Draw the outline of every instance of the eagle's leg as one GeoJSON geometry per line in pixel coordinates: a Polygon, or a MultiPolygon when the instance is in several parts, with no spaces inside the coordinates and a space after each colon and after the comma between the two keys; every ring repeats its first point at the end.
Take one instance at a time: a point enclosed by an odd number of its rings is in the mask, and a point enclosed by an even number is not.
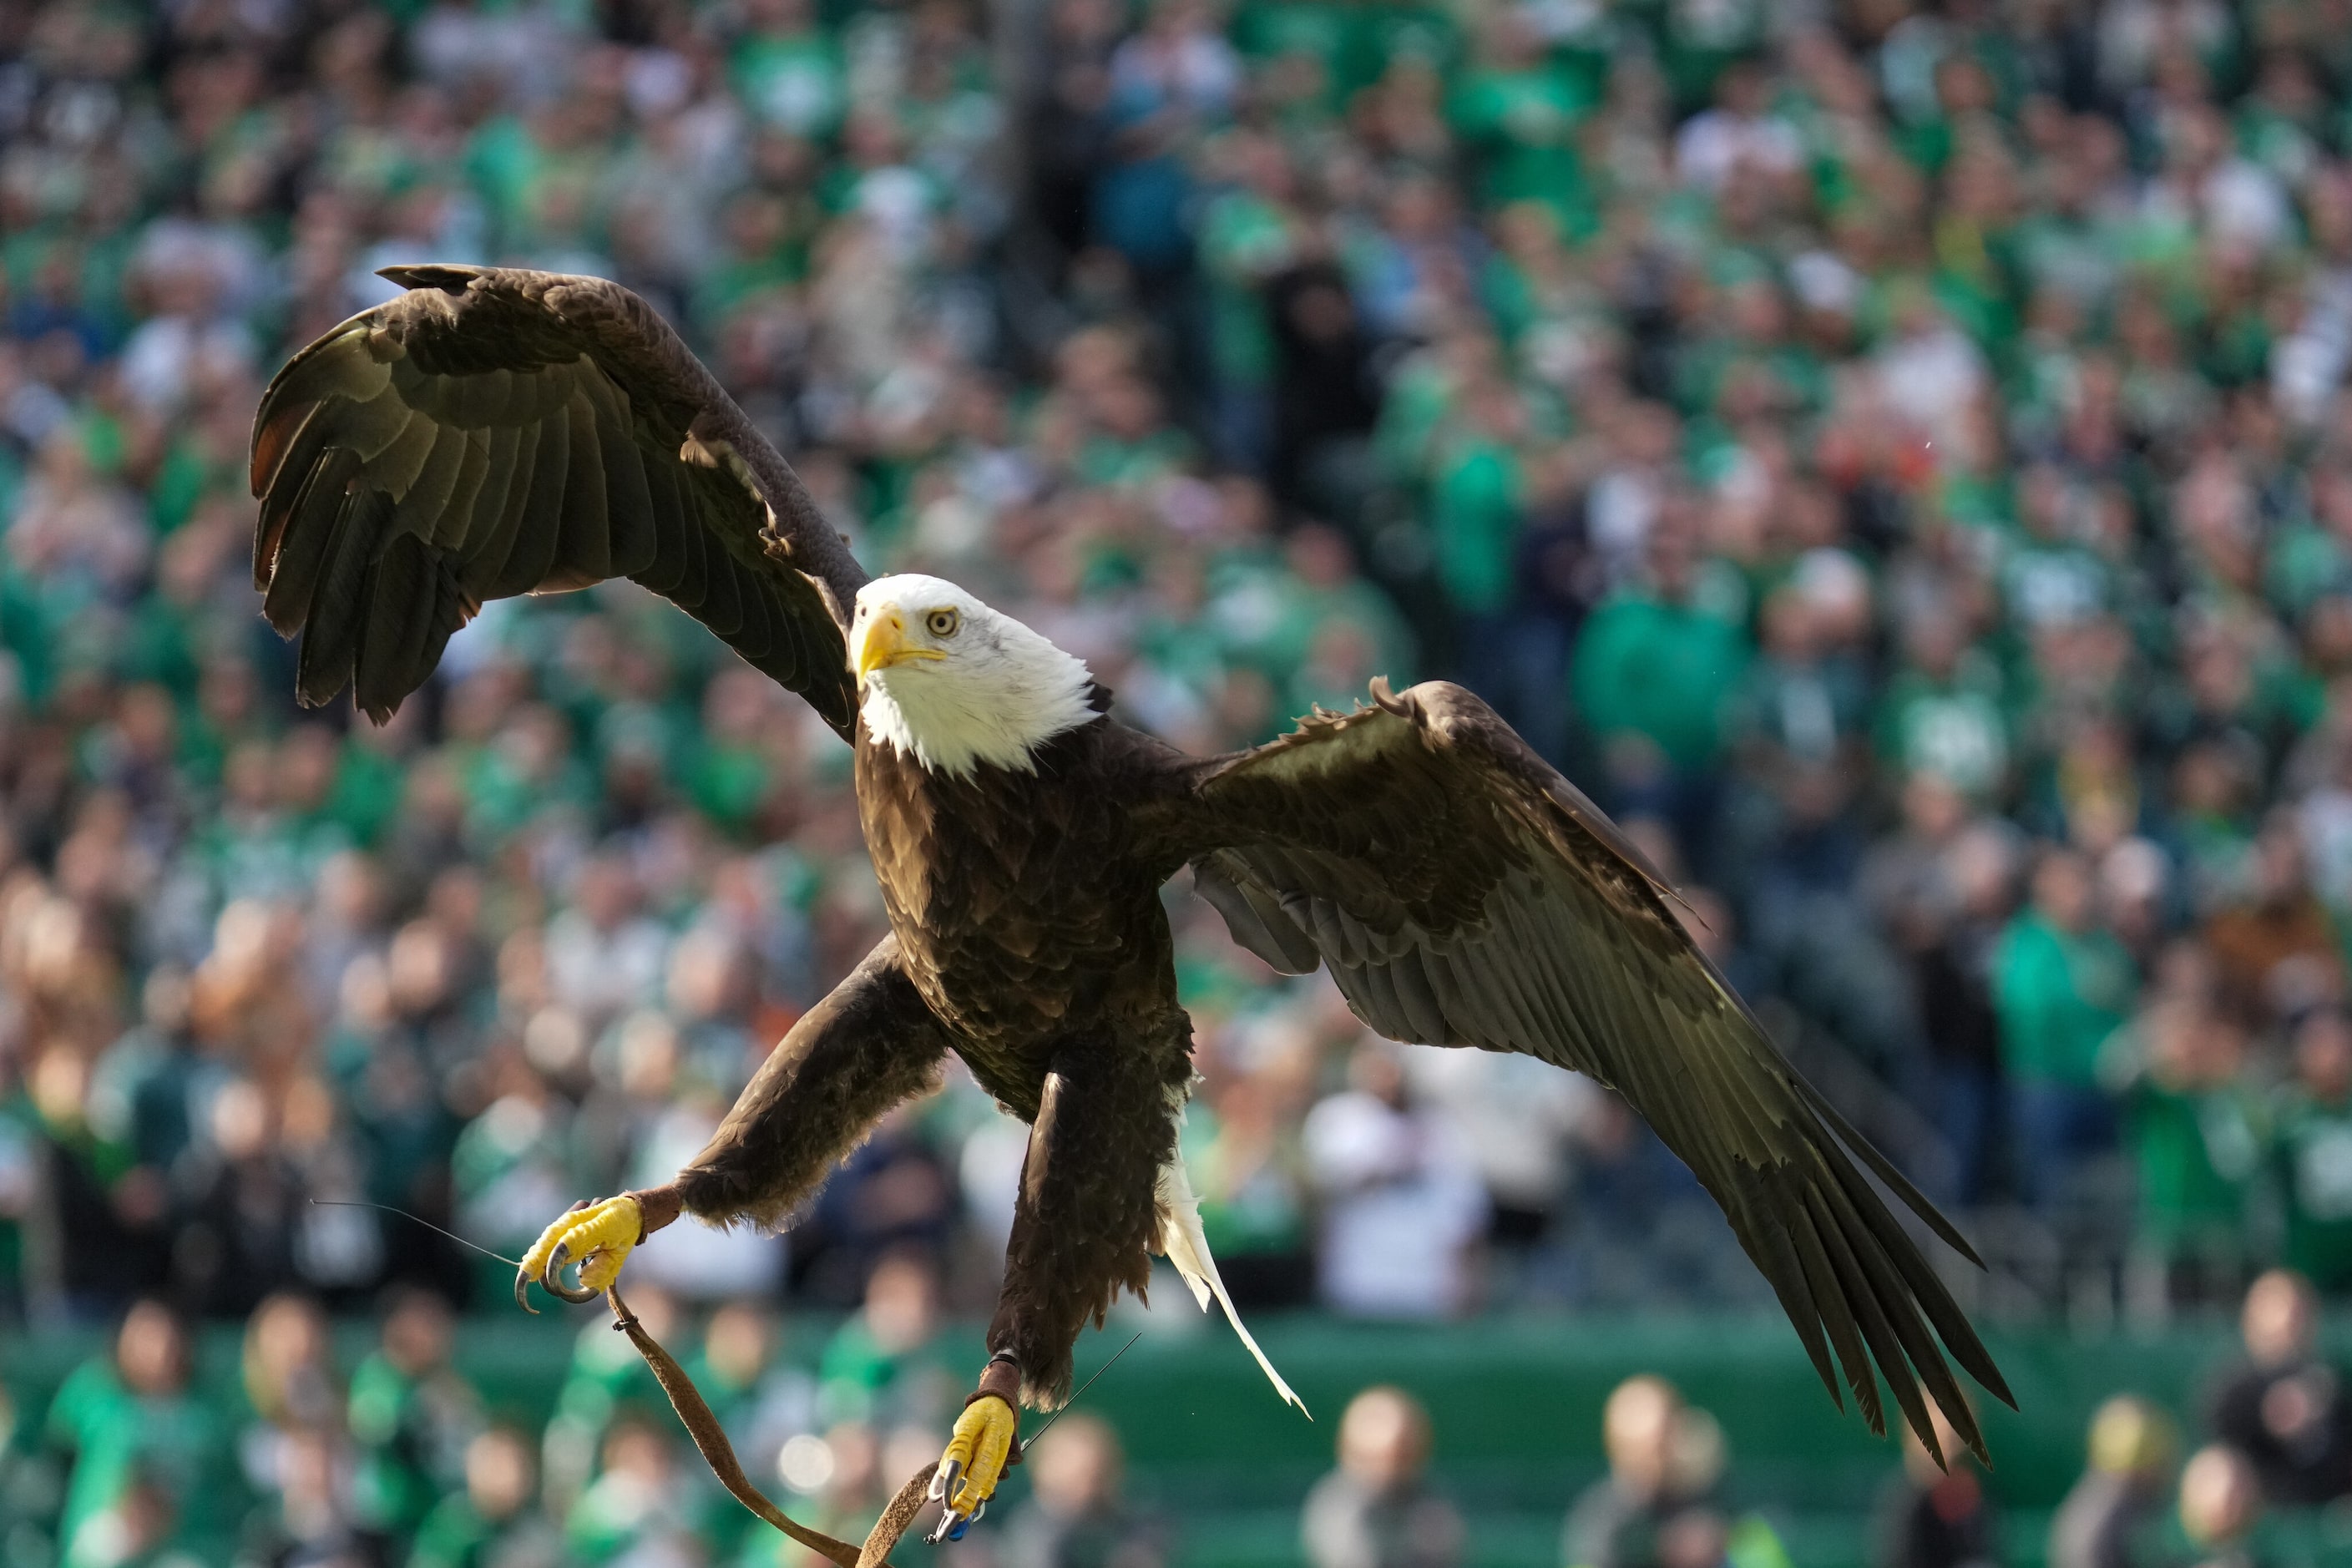
{"type": "Polygon", "coordinates": [[[947,1046],[947,1036],[901,970],[895,938],[887,938],[830,994],[799,1019],[767,1058],[709,1143],[671,1183],[576,1208],[552,1224],[522,1260],[516,1285],[518,1301],[534,1278],[568,1299],[583,1300],[610,1284],[632,1247],[684,1212],[711,1224],[781,1225],[888,1109],[936,1085],[947,1046]],[[578,1292],[542,1279],[573,1258],[583,1258],[578,1292]]]}
{"type": "Polygon", "coordinates": [[[939,1534],[950,1537],[980,1511],[1017,1455],[1017,1404],[1053,1409],[1069,1395],[1074,1342],[1089,1318],[1099,1323],[1121,1286],[1141,1297],[1150,1279],[1150,1245],[1157,1233],[1156,1177],[1173,1150],[1176,1128],[1169,1079],[1181,1080],[1184,1062],[1120,1042],[1089,1038],[1065,1047],[1054,1057],[1028,1143],[1000,1299],[987,1334],[991,1358],[943,1458],[934,1489],[948,1505],[939,1534]]]}

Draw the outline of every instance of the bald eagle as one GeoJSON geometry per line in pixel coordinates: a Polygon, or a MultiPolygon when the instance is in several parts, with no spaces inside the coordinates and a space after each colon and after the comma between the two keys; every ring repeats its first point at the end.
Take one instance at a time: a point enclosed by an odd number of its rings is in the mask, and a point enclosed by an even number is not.
{"type": "Polygon", "coordinates": [[[1879,1376],[1916,1433],[1940,1458],[1929,1401],[1979,1455],[1981,1431],[1945,1353],[2006,1402],[2003,1379],[1925,1255],[1883,1202],[1865,1169],[1950,1248],[1976,1262],[1961,1235],[1790,1068],[1669,907],[1674,892],[1609,819],[1473,694],[1441,681],[1390,691],[1253,750],[1199,759],[1120,722],[1083,661],[947,581],[912,574],[868,581],[782,458],[670,329],[634,293],[595,279],[450,265],[386,268],[406,293],[346,321],[293,357],[266,390],[252,438],[256,583],[269,623],[300,640],[299,697],[323,705],[345,688],[380,722],[430,675],[448,637],[490,599],[628,577],[669,598],[816,710],[854,749],[856,800],[891,931],[775,1047],[706,1148],[668,1184],[584,1205],[550,1225],[520,1272],[578,1300],[614,1279],[631,1248],[684,1212],[709,1224],[781,1225],[886,1110],[934,1084],[950,1053],[1030,1131],[987,1361],[941,1464],[942,1531],[977,1515],[1013,1451],[1020,1404],[1050,1408],[1068,1396],[1075,1338],[1167,1255],[1205,1306],[1223,1297],[1176,1150],[1192,1071],[1160,888],[1185,868],[1241,945],[1287,974],[1327,967],[1356,1016],[1391,1040],[1526,1053],[1615,1088],[1699,1177],[1785,1309],[1833,1400],[1841,1369],[1867,1422],[1884,1432],[1879,1376]]]}

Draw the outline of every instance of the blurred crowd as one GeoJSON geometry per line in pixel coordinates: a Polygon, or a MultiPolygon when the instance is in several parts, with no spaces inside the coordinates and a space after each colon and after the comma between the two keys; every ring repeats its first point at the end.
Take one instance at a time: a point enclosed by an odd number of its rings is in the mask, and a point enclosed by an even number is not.
{"type": "MultiPolygon", "coordinates": [[[[15,1565],[283,1568],[814,1567],[824,1560],[785,1541],[719,1490],[663,1408],[664,1395],[630,1345],[595,1323],[583,1330],[543,1428],[496,1410],[480,1366],[453,1356],[453,1317],[438,1296],[408,1289],[388,1299],[371,1350],[346,1368],[319,1304],[290,1293],[268,1298],[247,1321],[233,1387],[203,1387],[193,1375],[189,1330],[173,1309],[152,1300],[132,1307],[107,1348],[70,1373],[35,1432],[0,1453],[0,1552],[15,1565]]],[[[2093,1413],[2078,1476],[2054,1510],[2011,1517],[1939,1410],[1933,1415],[1937,1454],[1906,1428],[1899,1468],[1884,1479],[1862,1550],[1837,1555],[1875,1568],[2281,1568],[2342,1562],[2352,1545],[2352,1393],[2319,1343],[2320,1298],[2304,1277],[2278,1269],[2257,1277],[2240,1310],[2242,1347],[2206,1373],[2186,1423],[2197,1445],[2184,1461],[2181,1416],[2137,1394],[2116,1394],[2093,1413]]],[[[812,1357],[786,1349],[772,1314],[738,1300],[690,1320],[666,1289],[640,1287],[633,1303],[646,1329],[688,1351],[683,1358],[747,1469],[805,1524],[856,1542],[898,1484],[936,1454],[962,1380],[940,1354],[935,1278],[910,1254],[877,1266],[866,1300],[812,1357]]],[[[1558,1531],[1559,1568],[1792,1568],[1808,1555],[1793,1547],[1790,1502],[1741,1475],[1719,1422],[1663,1377],[1643,1373],[1620,1383],[1600,1410],[1604,1470],[1569,1507],[1558,1531]]],[[[1428,1410],[1405,1388],[1379,1384],[1356,1393],[1337,1426],[1337,1464],[1305,1493],[1297,1544],[1307,1568],[1465,1568],[1484,1531],[1432,1468],[1438,1448],[1428,1410]]],[[[1031,1439],[1014,1506],[940,1558],[950,1568],[1162,1568],[1187,1560],[1181,1519],[1214,1499],[1172,1500],[1128,1485],[1120,1436],[1102,1417],[1079,1408],[1031,1439]]]]}
{"type": "MultiPolygon", "coordinates": [[[[2055,1568],[2256,1568],[2263,1563],[2342,1562],[2352,1542],[2344,1504],[2352,1497],[2352,1397],[2318,1342],[2320,1298],[2305,1277],[2279,1268],[2259,1275],[2242,1302],[2240,1352],[2207,1373],[2192,1417],[2197,1447],[2183,1460],[2183,1424],[2159,1404],[2126,1392],[2105,1400],[2092,1415],[2080,1475],[2045,1521],[2046,1539],[2030,1545],[1987,1489],[1987,1477],[1938,1410],[1933,1413],[1937,1454],[1912,1430],[1904,1431],[1902,1469],[1882,1487],[1865,1559],[1874,1568],[1986,1568],[2025,1560],[2055,1568]]],[[[1559,1541],[1562,1568],[1787,1568],[1802,1559],[1782,1537],[1786,1509],[1739,1482],[1719,1423],[1665,1380],[1645,1373],[1622,1382],[1602,1406],[1606,1472],[1570,1509],[1559,1541]]],[[[1405,1391],[1382,1386],[1360,1393],[1345,1413],[1338,1442],[1339,1467],[1308,1494],[1301,1538],[1311,1568],[1454,1568],[1470,1559],[1466,1520],[1427,1479],[1433,1436],[1427,1415],[1405,1391]]]]}
{"type": "MultiPolygon", "coordinates": [[[[2352,15],[2332,0],[397,0],[0,4],[0,1319],[118,1323],[131,1303],[260,1325],[411,1300],[493,1301],[507,1271],[382,1204],[510,1255],[573,1198],[660,1180],[699,1146],[767,1047],[883,930],[838,742],[683,616],[627,584],[488,606],[389,726],[293,707],[293,655],[260,624],[247,567],[246,437],[260,384],[294,347],[391,291],[377,266],[476,258],[617,277],[677,322],[874,567],[947,574],[1085,657],[1132,721],[1201,751],[1257,742],[1381,675],[1465,680],[1591,791],[1686,890],[1696,935],[1848,1112],[1976,1224],[2002,1281],[2150,1315],[2226,1304],[2268,1264],[2352,1289],[2352,15]]],[[[1528,1061],[1370,1041],[1323,981],[1277,982],[1179,888],[1170,902],[1204,1079],[1184,1135],[1211,1240],[1243,1302],[1412,1319],[1532,1304],[1753,1301],[1761,1291],[1691,1177],[1603,1090],[1528,1061]]],[[[988,1299],[1023,1135],[962,1078],[885,1123],[783,1240],[677,1229],[631,1267],[682,1301],[859,1307],[899,1260],[953,1313],[988,1299]]],[[[147,1348],[48,1424],[105,1421],[121,1388],[167,1388],[171,1354],[147,1348]]],[[[485,1436],[440,1457],[500,1496],[536,1444],[485,1436]]],[[[578,1468],[668,1496],[625,1433],[578,1468]]],[[[340,1450],[289,1438],[272,1474],[324,1477],[340,1450]]]]}

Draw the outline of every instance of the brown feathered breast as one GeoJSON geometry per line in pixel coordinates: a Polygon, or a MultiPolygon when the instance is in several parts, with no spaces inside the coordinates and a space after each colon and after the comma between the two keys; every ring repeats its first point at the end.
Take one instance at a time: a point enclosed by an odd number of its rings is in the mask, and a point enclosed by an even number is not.
{"type": "Polygon", "coordinates": [[[1158,889],[1180,862],[1137,836],[1133,791],[1171,774],[1150,766],[1158,742],[1101,718],[1040,747],[1033,773],[982,766],[961,777],[930,773],[859,724],[856,743],[856,780],[862,826],[907,972],[981,1081],[1014,1113],[1034,1120],[1048,1060],[1073,1038],[1099,1037],[1112,1048],[1164,1057],[1168,1082],[1184,1082],[1189,1028],[1176,997],[1171,937],[1158,889]]]}

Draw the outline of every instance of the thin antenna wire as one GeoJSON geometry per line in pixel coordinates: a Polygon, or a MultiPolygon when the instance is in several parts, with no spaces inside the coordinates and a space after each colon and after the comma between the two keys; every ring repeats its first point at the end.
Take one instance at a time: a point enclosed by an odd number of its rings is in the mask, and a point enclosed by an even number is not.
{"type": "Polygon", "coordinates": [[[478,1253],[519,1268],[522,1266],[520,1260],[507,1258],[406,1210],[392,1205],[371,1202],[345,1200],[323,1200],[313,1197],[308,1200],[311,1205],[321,1206],[349,1206],[373,1209],[399,1215],[426,1227],[478,1253]]]}
{"type": "Polygon", "coordinates": [[[1035,1433],[1021,1441],[1024,1447],[1034,1443],[1121,1357],[1142,1337],[1143,1331],[1139,1329],[1122,1347],[1087,1379],[1061,1408],[1053,1413],[1035,1433]]]}

